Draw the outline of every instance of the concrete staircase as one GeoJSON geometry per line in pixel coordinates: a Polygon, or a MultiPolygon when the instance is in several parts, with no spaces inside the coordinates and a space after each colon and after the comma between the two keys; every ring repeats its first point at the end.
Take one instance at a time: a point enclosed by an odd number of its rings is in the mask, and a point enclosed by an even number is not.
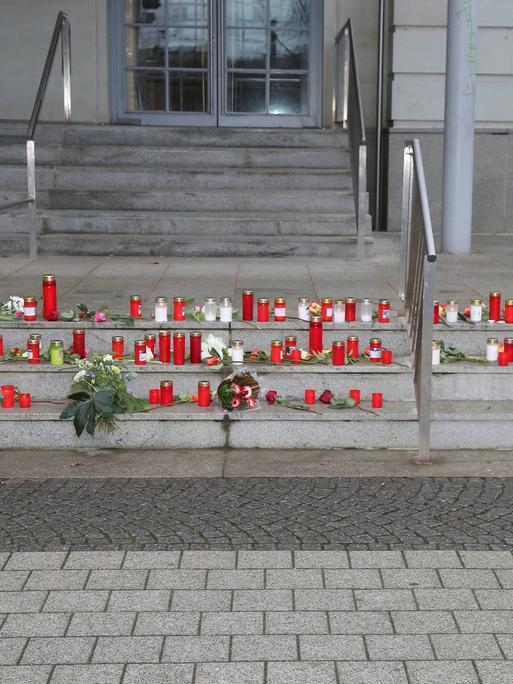
{"type": "MultiPolygon", "coordinates": [[[[356,229],[351,175],[346,133],[333,130],[252,130],[116,126],[42,125],[36,143],[39,249],[42,255],[88,255],[271,256],[354,256],[356,252],[356,229]]],[[[24,146],[0,143],[0,195],[9,199],[17,199],[25,185],[24,146]]],[[[10,214],[0,214],[0,254],[23,253],[27,250],[27,214],[19,210],[10,214]]]]}

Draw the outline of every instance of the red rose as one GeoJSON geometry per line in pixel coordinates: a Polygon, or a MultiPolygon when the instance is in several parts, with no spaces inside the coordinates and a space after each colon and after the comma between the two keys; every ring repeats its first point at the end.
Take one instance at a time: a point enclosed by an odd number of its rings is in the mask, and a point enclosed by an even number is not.
{"type": "Polygon", "coordinates": [[[48,320],[51,321],[58,321],[59,319],[59,312],[56,310],[49,312],[47,321],[48,320]]]}
{"type": "Polygon", "coordinates": [[[329,390],[325,390],[319,397],[319,401],[325,404],[330,404],[333,397],[333,393],[329,390]]]}
{"type": "Polygon", "coordinates": [[[275,403],[278,396],[278,392],[274,390],[271,390],[267,392],[266,396],[266,400],[269,404],[273,404],[275,403]]]}

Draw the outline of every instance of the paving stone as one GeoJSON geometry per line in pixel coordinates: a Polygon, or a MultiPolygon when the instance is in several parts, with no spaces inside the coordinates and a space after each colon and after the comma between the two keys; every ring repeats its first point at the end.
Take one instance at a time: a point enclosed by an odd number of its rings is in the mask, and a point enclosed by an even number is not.
{"type": "MultiPolygon", "coordinates": [[[[202,614],[201,627],[201,635],[234,635],[263,634],[264,618],[263,613],[257,612],[207,612],[202,614]]],[[[288,613],[283,613],[283,615],[288,615],[288,613]]]]}
{"type": "Polygon", "coordinates": [[[27,590],[79,590],[84,588],[88,575],[88,570],[35,570],[30,573],[29,578],[24,589],[27,590]]]}
{"type": "Polygon", "coordinates": [[[300,611],[302,610],[306,611],[311,610],[315,611],[324,610],[354,610],[354,605],[352,592],[348,590],[338,589],[314,590],[316,589],[299,589],[295,591],[295,609],[300,611]]]}
{"type": "Polygon", "coordinates": [[[168,610],[170,600],[171,592],[163,590],[127,591],[120,590],[111,592],[107,610],[112,611],[133,611],[137,612],[148,611],[163,611],[168,610]]]}
{"type": "Polygon", "coordinates": [[[165,644],[161,662],[223,662],[228,661],[229,642],[230,638],[226,636],[170,636],[165,639],[165,644]]]}
{"type": "Polygon", "coordinates": [[[405,550],[404,555],[406,562],[408,568],[462,568],[462,563],[456,551],[448,550],[431,550],[427,551],[409,550],[405,550]]]}
{"type": "Polygon", "coordinates": [[[472,551],[461,551],[460,554],[461,559],[465,568],[513,568],[513,554],[509,551],[496,551],[492,552],[472,551]]]}
{"type": "Polygon", "coordinates": [[[157,636],[118,636],[116,637],[100,637],[97,642],[92,658],[92,662],[99,663],[124,663],[131,662],[150,663],[159,661],[163,643],[163,637],[157,636]]]}
{"type": "Polygon", "coordinates": [[[297,649],[297,642],[295,636],[291,635],[237,635],[233,637],[231,651],[231,659],[235,661],[259,661],[288,660],[297,660],[298,656],[297,649]]]}
{"type": "Polygon", "coordinates": [[[475,590],[475,595],[481,609],[486,610],[497,610],[506,609],[513,610],[513,590],[505,590],[484,589],[480,590],[475,590]]]}
{"type": "Polygon", "coordinates": [[[0,681],[4,684],[47,684],[51,670],[51,666],[46,665],[44,666],[0,666],[0,681]]]}
{"type": "Polygon", "coordinates": [[[513,662],[484,662],[476,661],[476,667],[480,677],[481,684],[510,684],[513,680],[513,662]]]}
{"type": "Polygon", "coordinates": [[[404,559],[401,552],[397,551],[350,551],[349,555],[351,568],[405,568],[404,559]]]}
{"type": "MultiPolygon", "coordinates": [[[[396,632],[399,634],[437,634],[456,633],[458,630],[454,619],[452,613],[445,611],[434,611],[402,611],[392,612],[392,618],[396,632]]],[[[472,611],[472,614],[476,615],[478,611],[472,611]]]]}
{"type": "Polygon", "coordinates": [[[207,590],[178,590],[173,592],[171,610],[178,611],[188,610],[209,611],[226,611],[230,609],[231,605],[231,592],[220,590],[213,591],[207,590]]]}
{"type": "Polygon", "coordinates": [[[453,569],[441,569],[439,572],[443,586],[447,588],[464,588],[466,587],[475,589],[486,588],[500,588],[497,578],[492,570],[486,569],[467,569],[463,570],[453,569]]]}
{"type": "Polygon", "coordinates": [[[116,613],[109,612],[103,613],[91,612],[93,613],[75,613],[72,618],[68,629],[67,636],[126,636],[130,635],[136,617],[135,613],[122,612],[116,613]]]}
{"type": "Polygon", "coordinates": [[[199,627],[200,613],[196,611],[194,612],[185,612],[181,613],[177,612],[144,612],[138,614],[134,634],[139,635],[194,635],[198,633],[199,627]]]}
{"type": "MultiPolygon", "coordinates": [[[[264,589],[264,570],[240,569],[242,570],[208,570],[207,588],[212,590],[221,589],[264,589]]],[[[275,588],[270,585],[269,588],[275,588]]]]}
{"type": "Polygon", "coordinates": [[[186,569],[182,570],[178,569],[155,569],[150,571],[147,587],[149,589],[204,589],[206,586],[207,570],[197,569],[186,569]]]}
{"type": "Polygon", "coordinates": [[[489,634],[481,634],[477,635],[471,634],[445,634],[443,635],[432,635],[431,640],[438,660],[502,659],[502,655],[493,636],[489,634]]]}
{"type": "Polygon", "coordinates": [[[338,662],[337,666],[340,684],[408,684],[404,668],[402,663],[384,662],[374,663],[376,662],[338,662]]]}
{"type": "Polygon", "coordinates": [[[67,552],[55,552],[47,551],[45,552],[16,552],[12,553],[6,565],[3,570],[31,570],[60,569],[65,561],[67,552]]]}
{"type": "Polygon", "coordinates": [[[18,591],[22,589],[29,575],[29,571],[2,571],[0,574],[0,591],[18,591]]]}
{"type": "MultiPolygon", "coordinates": [[[[508,634],[506,635],[497,635],[497,639],[502,650],[507,660],[513,660],[513,635],[508,634]]],[[[475,659],[479,659],[483,660],[491,658],[491,656],[476,656],[475,659]]],[[[470,639],[479,638],[478,635],[465,635],[465,637],[470,639]]],[[[491,636],[487,635],[479,635],[485,640],[491,639],[491,636]]]]}
{"type": "Polygon", "coordinates": [[[329,634],[327,612],[318,612],[308,611],[306,612],[270,612],[266,613],[266,634],[329,634]]]}
{"type": "Polygon", "coordinates": [[[148,552],[142,551],[128,551],[123,562],[123,569],[132,568],[150,569],[159,568],[164,569],[177,568],[179,564],[181,553],[177,551],[152,551],[148,552]]]}
{"type": "MultiPolygon", "coordinates": [[[[426,635],[367,635],[365,638],[370,660],[427,660],[434,659],[433,651],[429,639],[426,635]]],[[[442,638],[446,638],[444,634],[442,638]]]]}
{"type": "Polygon", "coordinates": [[[127,665],[125,675],[123,680],[123,684],[192,684],[194,666],[191,664],[175,664],[167,663],[158,665],[146,664],[131,664],[127,665]]]}
{"type": "Polygon", "coordinates": [[[47,592],[43,591],[33,591],[29,592],[19,591],[11,591],[7,592],[0,592],[0,613],[16,613],[39,612],[43,605],[47,596],[47,592]]]}
{"type": "Polygon", "coordinates": [[[235,568],[236,553],[232,551],[184,551],[183,553],[180,568],[205,568],[209,569],[220,568],[235,568]]]}
{"type": "Polygon", "coordinates": [[[300,635],[299,639],[300,645],[300,659],[305,661],[326,660],[366,660],[363,637],[357,635],[300,635]]]}
{"type": "Polygon", "coordinates": [[[292,553],[289,551],[239,551],[237,563],[238,568],[260,568],[264,569],[281,568],[292,568],[292,553]]]}
{"type": "Polygon", "coordinates": [[[0,640],[0,665],[15,665],[19,659],[27,642],[27,638],[17,638],[3,637],[0,640]]]}
{"type": "Polygon", "coordinates": [[[382,588],[382,582],[379,570],[375,569],[326,569],[324,573],[326,585],[327,588],[374,588],[378,589],[382,588]]]}
{"type": "Polygon", "coordinates": [[[461,632],[466,633],[474,633],[478,634],[487,633],[513,633],[513,611],[509,610],[485,610],[483,611],[455,611],[454,616],[461,632]]]}
{"type": "Polygon", "coordinates": [[[258,663],[252,662],[250,663],[198,663],[196,670],[195,684],[235,684],[263,684],[264,680],[264,663],[258,663]]]}
{"type": "Polygon", "coordinates": [[[478,607],[476,600],[471,590],[467,589],[414,589],[414,593],[420,610],[442,610],[477,609],[478,607]]]}
{"type": "MultiPolygon", "coordinates": [[[[410,662],[406,664],[410,684],[440,684],[441,682],[453,684],[478,684],[478,679],[471,662],[445,662],[410,662]]],[[[493,684],[498,684],[495,680],[493,684]]]]}
{"type": "MultiPolygon", "coordinates": [[[[357,609],[362,611],[383,610],[414,610],[416,607],[412,591],[404,589],[386,589],[382,590],[354,590],[354,596],[357,609]]],[[[336,607],[331,608],[336,610],[336,607]]]]}
{"type": "Polygon", "coordinates": [[[270,589],[319,588],[323,588],[323,579],[321,569],[270,569],[266,571],[266,588],[270,589]]]}
{"type": "Polygon", "coordinates": [[[55,636],[64,636],[70,619],[69,614],[61,613],[50,614],[38,613],[20,613],[8,615],[6,620],[3,625],[0,634],[1,637],[16,637],[55,636]]]}
{"type": "Polygon", "coordinates": [[[498,569],[494,571],[499,581],[501,586],[505,589],[513,589],[513,570],[505,569],[498,569]]]}
{"type": "MultiPolygon", "coordinates": [[[[291,611],[293,607],[292,598],[292,590],[235,590],[233,593],[233,611],[265,611],[269,610],[276,611],[291,611]]],[[[298,610],[302,609],[298,606],[296,606],[298,610]]]]}
{"type": "Polygon", "coordinates": [[[57,665],[54,669],[50,684],[118,684],[121,680],[123,669],[123,665],[109,664],[92,664],[90,665],[79,665],[75,666],[61,665],[57,665]]]}
{"type": "Polygon", "coordinates": [[[268,671],[267,684],[314,684],[336,684],[335,668],[334,663],[308,663],[300,662],[296,663],[292,662],[270,662],[268,665],[268,671]]]}
{"type": "Polygon", "coordinates": [[[88,662],[92,652],[95,641],[94,638],[76,637],[65,638],[55,637],[35,637],[30,639],[22,657],[21,664],[80,664],[88,662]]]}
{"type": "Polygon", "coordinates": [[[329,617],[331,632],[335,634],[393,634],[393,629],[391,621],[387,612],[365,612],[361,611],[355,612],[337,612],[329,612],[329,617]]]}
{"type": "Polygon", "coordinates": [[[86,589],[121,589],[119,590],[141,589],[145,589],[148,573],[146,570],[130,569],[119,570],[92,570],[86,585],[86,589]]]}
{"type": "Polygon", "coordinates": [[[50,591],[43,608],[43,612],[66,612],[70,613],[75,612],[104,611],[110,594],[106,591],[50,591]]]}
{"type": "Polygon", "coordinates": [[[124,557],[124,552],[112,551],[71,551],[64,566],[67,569],[116,569],[121,567],[124,557]]]}
{"type": "Polygon", "coordinates": [[[440,587],[441,583],[435,570],[431,569],[383,569],[381,573],[383,580],[383,584],[385,588],[402,588],[425,587],[427,588],[440,587]]]}
{"type": "Polygon", "coordinates": [[[304,551],[298,550],[294,552],[294,567],[299,568],[349,568],[349,563],[347,551],[304,551]]]}

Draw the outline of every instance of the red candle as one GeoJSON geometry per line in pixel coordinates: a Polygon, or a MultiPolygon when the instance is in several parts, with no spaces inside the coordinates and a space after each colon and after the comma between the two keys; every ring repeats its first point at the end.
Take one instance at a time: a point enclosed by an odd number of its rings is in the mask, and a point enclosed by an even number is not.
{"type": "Polygon", "coordinates": [[[297,338],[294,336],[287,336],[285,339],[285,358],[290,359],[292,351],[297,347],[297,338]]]}
{"type": "Polygon", "coordinates": [[[356,336],[349,336],[347,340],[347,354],[348,358],[359,359],[359,338],[356,336]]]}
{"type": "Polygon", "coordinates": [[[166,406],[172,405],[173,401],[173,381],[161,381],[160,386],[160,401],[161,405],[166,406]]]}
{"type": "Polygon", "coordinates": [[[211,400],[210,384],[209,381],[200,381],[198,384],[198,406],[202,407],[206,407],[210,406],[211,400]]]}
{"type": "Polygon", "coordinates": [[[4,336],[0,335],[0,357],[4,356],[4,346],[3,337],[4,336]]]}
{"type": "Polygon", "coordinates": [[[281,340],[273,340],[271,343],[271,357],[270,359],[272,363],[282,364],[283,360],[283,348],[281,340]]]}
{"type": "Polygon", "coordinates": [[[390,301],[386,299],[382,299],[379,301],[378,312],[378,323],[385,324],[390,322],[390,301]]]}
{"type": "Polygon", "coordinates": [[[383,394],[378,392],[374,392],[376,393],[372,393],[372,408],[382,408],[383,404],[383,394]]]}
{"type": "Polygon", "coordinates": [[[173,359],[174,365],[185,365],[185,334],[181,332],[178,332],[173,334],[173,359]]]}
{"type": "Polygon", "coordinates": [[[439,309],[439,301],[435,301],[434,303],[433,318],[433,323],[435,324],[439,324],[440,320],[439,309]]]}
{"type": "Polygon", "coordinates": [[[35,297],[24,297],[24,321],[36,321],[36,311],[37,303],[35,297]]]}
{"type": "Polygon", "coordinates": [[[14,385],[2,385],[0,389],[1,390],[0,394],[1,394],[3,398],[1,404],[2,408],[10,408],[14,407],[14,402],[15,390],[14,385]]]}
{"type": "Polygon", "coordinates": [[[171,335],[169,331],[165,330],[161,330],[159,333],[159,360],[163,363],[170,363],[171,359],[171,335]]]}
{"type": "Polygon", "coordinates": [[[201,364],[201,352],[202,336],[200,332],[190,332],[190,360],[191,364],[201,364]]]}
{"type": "Polygon", "coordinates": [[[290,359],[291,357],[291,362],[293,365],[297,365],[301,363],[301,350],[299,349],[293,349],[291,352],[290,359]]]}
{"type": "Polygon", "coordinates": [[[315,389],[305,389],[305,396],[304,403],[308,405],[312,405],[315,403],[316,399],[316,393],[315,389]]]}
{"type": "Polygon", "coordinates": [[[113,359],[122,359],[124,356],[124,336],[112,336],[112,353],[113,359]]]}
{"type": "Polygon", "coordinates": [[[86,354],[85,349],[85,330],[82,329],[78,330],[74,330],[73,332],[72,353],[79,355],[80,358],[85,358],[86,354]]]}
{"type": "Polygon", "coordinates": [[[151,388],[153,389],[149,389],[149,403],[153,405],[157,405],[160,404],[160,397],[161,393],[159,388],[151,388]]]}
{"type": "Polygon", "coordinates": [[[318,352],[321,353],[323,349],[323,333],[322,318],[319,316],[312,316],[310,320],[309,339],[309,349],[310,353],[318,352]]]}
{"type": "Polygon", "coordinates": [[[40,342],[41,336],[38,334],[34,334],[29,337],[27,345],[27,364],[40,364],[40,342]]]}
{"type": "Polygon", "coordinates": [[[134,359],[135,365],[145,366],[147,362],[146,344],[145,340],[136,340],[134,344],[134,359]]]}
{"type": "Polygon", "coordinates": [[[269,322],[269,300],[265,298],[258,299],[257,310],[257,320],[260,322],[269,322]]]}
{"type": "Polygon", "coordinates": [[[501,308],[501,292],[490,292],[489,299],[489,320],[495,322],[500,320],[501,308]]]}
{"type": "Polygon", "coordinates": [[[243,321],[253,321],[254,311],[254,294],[252,290],[247,290],[243,292],[242,299],[242,305],[243,321]]]}
{"type": "Polygon", "coordinates": [[[352,322],[356,320],[356,298],[346,298],[345,303],[345,322],[352,322]]]}
{"type": "Polygon", "coordinates": [[[57,294],[56,279],[55,275],[43,275],[43,316],[45,320],[50,320],[54,319],[57,312],[57,294]]]}
{"type": "Polygon", "coordinates": [[[505,322],[509,324],[513,324],[513,300],[508,300],[505,304],[505,322]]]}
{"type": "Polygon", "coordinates": [[[155,357],[156,345],[156,336],[152,334],[149,334],[145,335],[145,341],[147,349],[149,349],[154,358],[155,357]]]}
{"type": "Polygon", "coordinates": [[[508,357],[509,361],[513,363],[513,338],[506,338],[504,341],[504,350],[508,355],[508,357]]]}
{"type": "Polygon", "coordinates": [[[504,351],[498,353],[498,365],[501,366],[508,366],[509,364],[509,356],[508,352],[504,351]]]}
{"type": "Polygon", "coordinates": [[[29,393],[20,393],[19,396],[19,404],[20,408],[30,408],[31,404],[31,394],[29,393]]]}
{"type": "Polygon", "coordinates": [[[174,300],[174,315],[173,313],[174,320],[181,321],[185,320],[185,298],[181,297],[175,297],[174,300]]]}
{"type": "Polygon", "coordinates": [[[359,389],[350,389],[349,394],[350,397],[355,401],[357,405],[359,405],[361,401],[361,393],[359,389]]]}
{"type": "Polygon", "coordinates": [[[275,322],[286,322],[286,300],[283,298],[277,297],[279,298],[275,298],[274,307],[274,316],[275,322]]]}
{"type": "Polygon", "coordinates": [[[344,342],[340,341],[334,341],[332,347],[332,362],[333,366],[341,366],[345,365],[345,346],[344,342]]]}
{"type": "Polygon", "coordinates": [[[380,363],[382,359],[382,343],[380,338],[374,338],[370,340],[370,346],[369,361],[376,363],[380,363]]]}
{"type": "Polygon", "coordinates": [[[333,300],[330,298],[324,298],[321,303],[321,313],[322,321],[327,322],[333,322],[333,300]]]}
{"type": "Polygon", "coordinates": [[[383,349],[382,352],[381,361],[383,365],[390,365],[392,364],[393,354],[392,350],[387,349],[383,349]]]}
{"type": "Polygon", "coordinates": [[[130,316],[133,318],[141,318],[142,314],[142,299],[140,295],[132,295],[130,298],[130,316]]]}

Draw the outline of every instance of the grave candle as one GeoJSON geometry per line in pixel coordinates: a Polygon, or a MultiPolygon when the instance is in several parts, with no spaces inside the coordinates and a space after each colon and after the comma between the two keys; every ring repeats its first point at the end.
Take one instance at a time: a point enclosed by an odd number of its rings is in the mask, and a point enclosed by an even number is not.
{"type": "Polygon", "coordinates": [[[24,297],[24,321],[36,321],[36,311],[37,303],[35,297],[24,297]]]}
{"type": "Polygon", "coordinates": [[[201,364],[201,352],[202,336],[200,332],[190,332],[190,360],[191,364],[201,364]]]}
{"type": "Polygon", "coordinates": [[[242,299],[242,305],[243,321],[253,321],[254,311],[254,294],[252,290],[247,290],[243,292],[242,299]]]}
{"type": "Polygon", "coordinates": [[[310,320],[309,341],[309,350],[311,354],[316,352],[321,353],[323,349],[323,331],[322,318],[319,316],[312,316],[310,320]]]}
{"type": "Polygon", "coordinates": [[[142,299],[140,295],[132,295],[130,298],[130,316],[133,318],[141,318],[142,314],[142,299]]]}
{"type": "Polygon", "coordinates": [[[163,380],[160,384],[160,404],[164,406],[168,406],[172,405],[173,401],[173,382],[169,380],[163,380]]]}
{"type": "Polygon", "coordinates": [[[42,289],[43,287],[43,316],[45,320],[50,320],[57,310],[57,292],[56,279],[55,275],[48,274],[43,276],[42,289]]]}
{"type": "Polygon", "coordinates": [[[495,322],[499,321],[501,313],[501,292],[490,292],[489,299],[489,320],[495,322]]]}

